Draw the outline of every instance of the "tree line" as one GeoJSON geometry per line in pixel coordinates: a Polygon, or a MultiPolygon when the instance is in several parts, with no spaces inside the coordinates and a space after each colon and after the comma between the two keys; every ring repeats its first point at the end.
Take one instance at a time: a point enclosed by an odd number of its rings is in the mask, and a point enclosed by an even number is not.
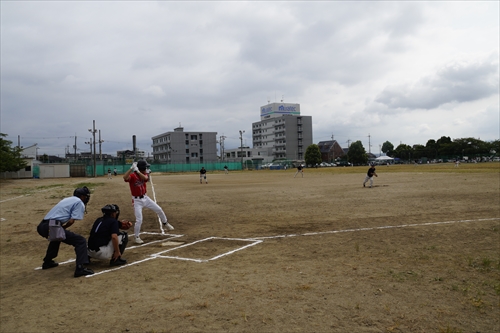
{"type": "MultiPolygon", "coordinates": [[[[472,158],[485,157],[489,158],[500,154],[500,140],[488,141],[483,141],[472,137],[466,138],[452,139],[443,135],[439,140],[429,139],[425,146],[420,144],[416,144],[412,146],[401,143],[395,149],[393,144],[388,141],[384,142],[381,148],[382,152],[388,156],[406,161],[415,161],[425,158],[429,160],[435,160],[444,158],[449,159],[462,159],[466,156],[472,158]]],[[[366,165],[369,159],[368,155],[361,141],[357,140],[351,144],[346,155],[339,159],[346,160],[355,165],[366,165]]],[[[314,144],[306,148],[305,160],[307,165],[315,165],[321,163],[321,154],[318,145],[314,144]]]]}

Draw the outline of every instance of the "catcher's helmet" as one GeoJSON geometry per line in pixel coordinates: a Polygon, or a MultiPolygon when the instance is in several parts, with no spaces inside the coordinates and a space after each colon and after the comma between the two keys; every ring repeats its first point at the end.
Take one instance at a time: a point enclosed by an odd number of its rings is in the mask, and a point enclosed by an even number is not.
{"type": "Polygon", "coordinates": [[[81,198],[83,195],[85,198],[81,200],[83,200],[84,204],[87,204],[90,198],[90,193],[89,189],[85,186],[84,187],[75,189],[73,193],[73,196],[76,196],[81,198]]]}
{"type": "Polygon", "coordinates": [[[118,212],[120,211],[118,205],[114,204],[108,204],[101,208],[101,210],[104,214],[108,214],[114,212],[118,212]]]}
{"type": "Polygon", "coordinates": [[[137,168],[141,171],[145,171],[150,165],[144,160],[141,160],[137,162],[137,168]]]}

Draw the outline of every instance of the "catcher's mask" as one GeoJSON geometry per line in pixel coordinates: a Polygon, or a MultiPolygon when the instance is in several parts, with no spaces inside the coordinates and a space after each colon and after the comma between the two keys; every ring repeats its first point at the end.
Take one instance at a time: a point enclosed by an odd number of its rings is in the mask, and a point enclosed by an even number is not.
{"type": "Polygon", "coordinates": [[[81,199],[86,206],[89,201],[90,197],[90,193],[89,189],[85,186],[84,187],[75,189],[73,193],[73,196],[76,196],[81,198],[82,196],[85,198],[81,199]]]}
{"type": "Polygon", "coordinates": [[[114,218],[118,219],[120,212],[118,205],[114,204],[108,204],[100,209],[102,211],[104,215],[109,215],[114,212],[116,213],[116,217],[114,218]]]}
{"type": "Polygon", "coordinates": [[[137,162],[137,167],[140,171],[144,171],[150,166],[146,161],[142,160],[141,160],[137,162]]]}

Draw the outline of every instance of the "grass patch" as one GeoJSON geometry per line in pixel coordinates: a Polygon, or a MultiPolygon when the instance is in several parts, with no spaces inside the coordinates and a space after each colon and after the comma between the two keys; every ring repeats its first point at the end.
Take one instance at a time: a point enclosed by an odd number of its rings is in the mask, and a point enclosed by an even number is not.
{"type": "Polygon", "coordinates": [[[104,183],[94,183],[82,182],[84,183],[79,183],[75,185],[75,189],[77,188],[81,188],[85,186],[91,190],[95,188],[96,187],[100,186],[104,186],[106,184],[104,183]]]}

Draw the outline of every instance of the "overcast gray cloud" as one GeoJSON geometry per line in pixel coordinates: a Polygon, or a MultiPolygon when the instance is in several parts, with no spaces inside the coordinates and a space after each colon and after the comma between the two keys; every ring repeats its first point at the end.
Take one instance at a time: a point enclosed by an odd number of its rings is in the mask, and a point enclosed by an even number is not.
{"type": "Polygon", "coordinates": [[[498,64],[498,52],[490,59],[482,60],[472,63],[457,63],[447,64],[433,75],[419,79],[419,81],[412,85],[389,86],[376,98],[376,102],[382,103],[388,106],[388,110],[409,109],[407,110],[424,109],[428,110],[437,108],[447,103],[454,103],[469,102],[483,99],[493,95],[498,95],[499,87],[498,64]]]}
{"type": "Polygon", "coordinates": [[[23,147],[38,142],[41,153],[63,155],[66,147],[73,145],[75,135],[79,149],[89,151],[84,142],[89,140],[93,119],[103,135],[103,152],[114,153],[120,149],[131,149],[131,135],[136,135],[141,149],[151,151],[151,137],[182,125],[186,131],[212,131],[227,136],[226,149],[239,146],[238,130],[246,130],[244,141],[251,146],[251,123],[259,120],[259,108],[270,100],[301,104],[301,114],[313,116],[314,141],[327,140],[333,135],[344,147],[350,141],[362,140],[368,151],[368,134],[374,152],[384,142],[415,144],[445,135],[454,138],[474,136],[486,140],[499,139],[499,105],[498,47],[499,33],[499,2],[119,2],[3,2],[1,6],[1,131],[16,143],[19,135],[23,147]]]}

